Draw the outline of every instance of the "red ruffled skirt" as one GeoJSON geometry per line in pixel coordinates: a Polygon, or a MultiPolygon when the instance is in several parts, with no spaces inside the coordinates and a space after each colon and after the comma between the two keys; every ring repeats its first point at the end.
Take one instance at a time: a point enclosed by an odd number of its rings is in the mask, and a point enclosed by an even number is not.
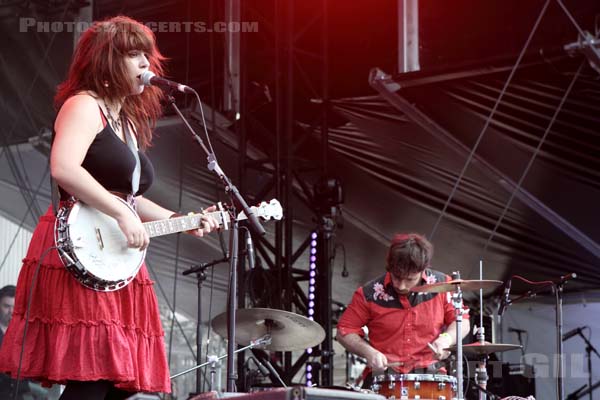
{"type": "MultiPolygon", "coordinates": [[[[124,288],[114,292],[99,292],[83,287],[63,266],[55,249],[51,250],[43,260],[34,287],[25,342],[20,376],[49,384],[57,383],[64,384],[69,380],[85,381],[106,380],[114,382],[116,387],[129,391],[160,392],[171,392],[168,366],[165,355],[164,336],[155,293],[145,265],[140,270],[132,282],[124,288]]],[[[0,350],[0,371],[16,377],[22,347],[28,297],[38,262],[45,250],[54,245],[54,226],[55,218],[51,209],[41,219],[34,233],[18,279],[14,313],[0,350]]]]}

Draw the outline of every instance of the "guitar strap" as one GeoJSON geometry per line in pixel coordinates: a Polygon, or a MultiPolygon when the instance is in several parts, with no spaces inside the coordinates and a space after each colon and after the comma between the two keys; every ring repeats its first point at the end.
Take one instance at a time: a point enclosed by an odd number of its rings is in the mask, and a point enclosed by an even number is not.
{"type": "Polygon", "coordinates": [[[60,196],[59,189],[57,182],[50,175],[51,193],[52,206],[54,214],[56,217],[58,214],[60,200],[60,196]]]}
{"type": "MultiPolygon", "coordinates": [[[[60,190],[58,184],[50,173],[51,196],[51,200],[54,216],[57,216],[60,204],[60,190]]],[[[52,123],[52,130],[51,149],[55,138],[55,133],[54,129],[55,119],[52,123]]],[[[50,168],[50,156],[48,156],[48,168],[50,168]]]]}
{"type": "Polygon", "coordinates": [[[141,167],[138,150],[132,137],[129,128],[129,120],[122,117],[122,123],[124,131],[124,135],[128,146],[135,158],[136,164],[132,176],[132,193],[131,191],[132,198],[138,192],[141,172],[141,167]]]}

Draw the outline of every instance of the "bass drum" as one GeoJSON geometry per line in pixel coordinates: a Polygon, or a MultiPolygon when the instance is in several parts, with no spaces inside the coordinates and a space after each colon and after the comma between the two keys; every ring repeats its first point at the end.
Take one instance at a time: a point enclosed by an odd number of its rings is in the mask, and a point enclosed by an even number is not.
{"type": "Polygon", "coordinates": [[[376,393],[384,396],[389,399],[404,400],[451,400],[456,399],[457,387],[457,381],[455,377],[444,375],[422,374],[385,374],[374,377],[371,389],[376,393]]]}

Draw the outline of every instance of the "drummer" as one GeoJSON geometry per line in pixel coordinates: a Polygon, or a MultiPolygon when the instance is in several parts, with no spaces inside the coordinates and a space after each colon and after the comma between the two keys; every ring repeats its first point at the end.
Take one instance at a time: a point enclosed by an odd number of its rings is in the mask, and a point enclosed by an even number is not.
{"type": "MultiPolygon", "coordinates": [[[[413,233],[395,234],[389,248],[386,259],[386,273],[360,287],[355,291],[351,303],[339,320],[336,339],[349,351],[367,359],[367,367],[363,375],[363,387],[370,387],[371,373],[380,374],[390,366],[392,372],[406,374],[445,373],[444,369],[440,370],[440,360],[448,358],[449,352],[444,349],[456,344],[456,331],[455,312],[449,293],[424,293],[410,292],[411,288],[422,285],[448,281],[450,277],[443,273],[430,269],[430,263],[433,253],[433,246],[424,236],[413,233]],[[368,329],[368,342],[363,329],[366,325],[368,329]]],[[[469,333],[468,309],[464,308],[461,338],[469,333]]]]}

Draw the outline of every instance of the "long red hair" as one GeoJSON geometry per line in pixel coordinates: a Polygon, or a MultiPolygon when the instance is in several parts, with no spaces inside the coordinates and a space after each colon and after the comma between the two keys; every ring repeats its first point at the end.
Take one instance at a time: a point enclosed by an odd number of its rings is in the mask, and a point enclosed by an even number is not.
{"type": "Polygon", "coordinates": [[[163,75],[165,58],[157,48],[155,35],[148,27],[126,16],[118,16],[96,22],[82,34],[76,47],[66,80],[58,86],[54,102],[57,111],[68,98],[82,91],[90,90],[112,103],[125,99],[120,112],[135,125],[140,148],[148,148],[151,144],[152,131],[162,113],[161,101],[164,95],[160,89],[155,87],[148,87],[139,95],[131,95],[131,85],[124,60],[130,51],[140,50],[146,53],[149,60],[151,70],[159,76],[163,75]]]}

